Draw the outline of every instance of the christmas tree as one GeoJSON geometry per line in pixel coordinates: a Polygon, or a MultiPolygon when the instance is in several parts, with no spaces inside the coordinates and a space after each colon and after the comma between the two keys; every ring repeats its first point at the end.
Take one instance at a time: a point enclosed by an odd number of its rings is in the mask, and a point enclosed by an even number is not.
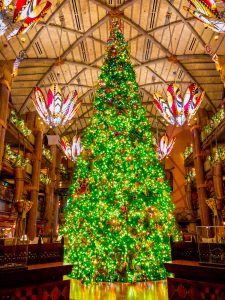
{"type": "Polygon", "coordinates": [[[70,190],[71,194],[65,209],[65,224],[62,231],[67,239],[67,244],[65,252],[66,260],[74,265],[71,276],[84,282],[112,281],[127,282],[162,279],[166,277],[166,272],[162,263],[170,260],[170,236],[177,234],[175,221],[172,213],[174,208],[170,198],[170,189],[164,175],[162,167],[157,160],[153,146],[150,125],[145,115],[145,110],[141,105],[141,97],[139,93],[134,70],[130,62],[127,44],[117,22],[113,23],[111,32],[108,42],[106,57],[99,78],[99,85],[94,102],[94,113],[91,120],[90,126],[86,129],[83,140],[84,150],[78,159],[74,175],[74,181],[70,190]]]}

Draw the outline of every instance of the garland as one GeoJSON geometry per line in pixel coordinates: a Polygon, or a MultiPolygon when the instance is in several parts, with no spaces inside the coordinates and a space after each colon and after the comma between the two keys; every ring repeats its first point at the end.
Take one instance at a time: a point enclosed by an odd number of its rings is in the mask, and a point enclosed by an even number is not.
{"type": "Polygon", "coordinates": [[[187,174],[185,177],[185,180],[190,183],[191,182],[193,182],[195,177],[196,177],[196,173],[195,168],[192,168],[187,174]]]}
{"type": "Polygon", "coordinates": [[[212,117],[213,126],[215,127],[222,122],[225,117],[225,112],[223,108],[221,108],[218,112],[217,110],[217,114],[216,112],[212,117]]]}
{"type": "Polygon", "coordinates": [[[28,158],[24,158],[21,154],[17,153],[11,149],[10,145],[6,143],[5,150],[4,158],[10,162],[16,167],[20,167],[25,168],[30,162],[28,158]]]}
{"type": "Polygon", "coordinates": [[[183,156],[185,160],[187,157],[193,153],[193,149],[191,144],[190,146],[186,147],[184,153],[183,151],[183,156]]]}
{"type": "Polygon", "coordinates": [[[51,179],[47,174],[41,173],[40,174],[40,182],[44,184],[45,185],[50,184],[51,183],[51,179]]]}
{"type": "Polygon", "coordinates": [[[25,136],[29,136],[31,134],[31,130],[27,128],[27,127],[23,119],[22,119],[17,116],[15,111],[13,110],[11,110],[9,119],[12,124],[14,124],[17,129],[25,136]]]}
{"type": "Polygon", "coordinates": [[[62,164],[60,164],[59,167],[59,169],[62,180],[67,180],[68,178],[67,179],[68,174],[66,169],[64,165],[62,164]]]}
{"type": "Polygon", "coordinates": [[[67,172],[65,166],[62,164],[60,164],[59,169],[61,174],[65,176],[66,174],[67,176],[67,172]]]}
{"type": "Polygon", "coordinates": [[[201,140],[204,141],[204,139],[208,137],[209,135],[213,130],[216,127],[222,122],[225,117],[225,112],[223,108],[222,108],[216,112],[212,117],[209,124],[208,124],[202,128],[201,136],[201,140]]]}
{"type": "Polygon", "coordinates": [[[43,156],[44,156],[51,162],[53,158],[52,155],[51,150],[47,148],[44,146],[43,147],[42,152],[43,156]]]}
{"type": "Polygon", "coordinates": [[[211,164],[212,165],[217,162],[221,161],[225,161],[225,146],[222,146],[220,145],[213,154],[208,156],[207,159],[211,164]]]}

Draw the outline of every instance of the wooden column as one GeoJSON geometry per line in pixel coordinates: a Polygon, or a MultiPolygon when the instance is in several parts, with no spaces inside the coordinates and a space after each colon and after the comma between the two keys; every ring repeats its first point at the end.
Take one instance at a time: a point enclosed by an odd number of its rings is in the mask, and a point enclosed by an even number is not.
{"type": "Polygon", "coordinates": [[[186,197],[188,208],[193,212],[192,196],[191,193],[192,195],[192,191],[191,182],[187,182],[186,185],[186,197]]]}
{"type": "Polygon", "coordinates": [[[12,76],[11,76],[13,64],[11,62],[1,61],[0,62],[0,172],[2,168],[2,162],[4,151],[5,137],[7,125],[7,121],[9,110],[9,103],[10,93],[12,81],[12,76]]]}
{"type": "Polygon", "coordinates": [[[222,201],[224,199],[224,195],[223,178],[223,168],[222,163],[223,162],[219,161],[218,162],[217,161],[213,167],[213,181],[214,187],[217,203],[217,208],[219,212],[220,213],[223,208],[222,201]]]}
{"type": "Polygon", "coordinates": [[[2,162],[4,151],[5,136],[6,132],[7,124],[8,112],[8,108],[10,92],[9,88],[7,84],[3,82],[0,82],[0,172],[2,167],[2,162]]]}
{"type": "MultiPolygon", "coordinates": [[[[59,214],[59,195],[58,195],[55,193],[54,194],[53,212],[53,235],[55,236],[57,235],[57,231],[59,220],[58,222],[59,214]]],[[[56,172],[55,187],[55,191],[56,191],[57,188],[58,190],[60,178],[60,166],[62,159],[63,154],[62,153],[59,148],[57,148],[57,152],[56,167],[56,172]]]]}
{"type": "Polygon", "coordinates": [[[43,134],[42,130],[38,129],[37,129],[33,132],[35,135],[35,148],[33,160],[32,173],[32,182],[31,199],[30,199],[33,203],[32,207],[29,213],[27,229],[27,234],[30,240],[33,240],[36,236],[36,224],[37,216],[38,202],[38,198],[40,179],[41,160],[42,158],[42,148],[43,134]]]}
{"type": "Polygon", "coordinates": [[[197,125],[193,125],[191,129],[192,137],[193,151],[194,165],[196,172],[196,181],[198,196],[199,205],[200,211],[201,225],[204,226],[210,225],[209,216],[209,209],[206,202],[207,196],[206,191],[206,187],[204,175],[204,167],[202,157],[200,138],[200,127],[197,125]]]}
{"type": "Polygon", "coordinates": [[[24,201],[23,197],[24,187],[24,182],[25,172],[23,168],[21,167],[16,167],[15,170],[15,182],[14,201],[14,205],[18,215],[17,216],[15,232],[15,237],[17,238],[21,238],[24,233],[23,231],[24,227],[23,208],[25,199],[24,201]]]}
{"type": "Polygon", "coordinates": [[[23,199],[24,185],[24,172],[25,172],[23,168],[21,167],[16,167],[15,170],[15,183],[14,200],[15,202],[23,199]]]}
{"type": "Polygon", "coordinates": [[[50,184],[46,186],[46,199],[45,218],[46,222],[45,224],[44,231],[44,235],[47,236],[52,236],[53,234],[53,219],[54,195],[55,187],[56,173],[57,147],[56,145],[50,145],[51,150],[52,154],[52,161],[51,163],[49,175],[50,175],[51,182],[50,184]]]}

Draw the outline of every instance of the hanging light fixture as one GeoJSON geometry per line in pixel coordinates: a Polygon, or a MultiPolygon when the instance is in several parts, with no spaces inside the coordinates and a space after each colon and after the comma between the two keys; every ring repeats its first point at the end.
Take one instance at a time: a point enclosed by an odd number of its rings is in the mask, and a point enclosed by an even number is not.
{"type": "Polygon", "coordinates": [[[54,127],[60,126],[58,125],[64,126],[74,117],[76,112],[80,108],[81,103],[78,99],[77,91],[75,90],[72,94],[68,94],[68,95],[63,101],[61,89],[57,84],[53,84],[49,89],[47,95],[47,100],[45,97],[41,89],[37,87],[34,88],[34,97],[33,102],[40,116],[47,125],[54,127]]]}
{"type": "MultiPolygon", "coordinates": [[[[218,33],[223,32],[225,32],[225,28],[224,9],[223,11],[219,11],[216,3],[214,0],[188,0],[192,6],[194,8],[193,9],[189,7],[184,6],[183,8],[200,21],[207,27],[218,33]]],[[[222,1],[225,2],[224,0],[222,1]]]]}
{"type": "Polygon", "coordinates": [[[182,98],[181,93],[179,86],[175,83],[168,85],[166,96],[167,96],[165,100],[162,95],[158,92],[154,93],[153,98],[154,96],[154,102],[156,107],[165,120],[172,125],[182,126],[186,121],[188,125],[191,119],[194,115],[198,109],[203,99],[205,92],[200,90],[200,88],[194,83],[190,84],[185,93],[184,98],[182,98]]]}
{"type": "Polygon", "coordinates": [[[78,156],[80,155],[83,149],[83,146],[82,148],[80,137],[79,137],[76,135],[75,135],[70,143],[66,137],[61,138],[60,144],[67,158],[71,160],[76,161],[78,156]]]}
{"type": "Polygon", "coordinates": [[[163,160],[165,157],[169,155],[174,145],[176,138],[177,137],[174,137],[170,139],[169,138],[167,134],[164,134],[161,138],[158,144],[157,150],[158,160],[163,160]]]}
{"type": "Polygon", "coordinates": [[[1,26],[0,35],[4,35],[9,26],[14,28],[7,37],[8,40],[15,36],[20,34],[24,34],[35,25],[40,19],[44,17],[47,12],[50,8],[52,4],[48,1],[41,3],[41,0],[15,0],[15,6],[12,6],[10,0],[0,0],[0,7],[1,17],[0,24],[1,26]],[[11,15],[13,10],[13,16],[11,15]]]}

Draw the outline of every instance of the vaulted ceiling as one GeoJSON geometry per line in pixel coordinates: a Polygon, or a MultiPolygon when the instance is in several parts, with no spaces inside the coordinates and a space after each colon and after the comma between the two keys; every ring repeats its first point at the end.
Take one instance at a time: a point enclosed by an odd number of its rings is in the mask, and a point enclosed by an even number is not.
{"type": "Polygon", "coordinates": [[[143,98],[143,104],[147,110],[147,115],[154,129],[165,130],[165,123],[154,107],[152,95],[155,91],[165,92],[167,84],[176,79],[183,93],[190,82],[196,82],[206,93],[202,106],[211,109],[217,107],[221,101],[223,92],[223,85],[210,55],[206,54],[205,48],[208,44],[214,53],[220,55],[224,54],[225,44],[224,35],[220,34],[219,39],[215,39],[215,33],[209,29],[205,29],[201,23],[193,18],[183,9],[183,5],[189,5],[187,0],[89,0],[52,0],[52,8],[43,21],[39,23],[25,35],[25,40],[19,36],[7,41],[4,35],[1,40],[0,55],[0,60],[14,60],[22,50],[26,50],[26,57],[20,65],[18,76],[13,80],[12,89],[12,102],[20,114],[34,110],[32,99],[34,85],[47,89],[54,82],[58,82],[65,95],[70,91],[76,89],[83,103],[74,121],[65,128],[58,129],[58,134],[73,134],[75,130],[82,132],[89,122],[92,111],[92,104],[101,66],[104,60],[104,55],[110,28],[110,11],[115,11],[116,8],[123,12],[121,16],[124,34],[129,46],[132,62],[136,71],[137,78],[143,98]]]}

